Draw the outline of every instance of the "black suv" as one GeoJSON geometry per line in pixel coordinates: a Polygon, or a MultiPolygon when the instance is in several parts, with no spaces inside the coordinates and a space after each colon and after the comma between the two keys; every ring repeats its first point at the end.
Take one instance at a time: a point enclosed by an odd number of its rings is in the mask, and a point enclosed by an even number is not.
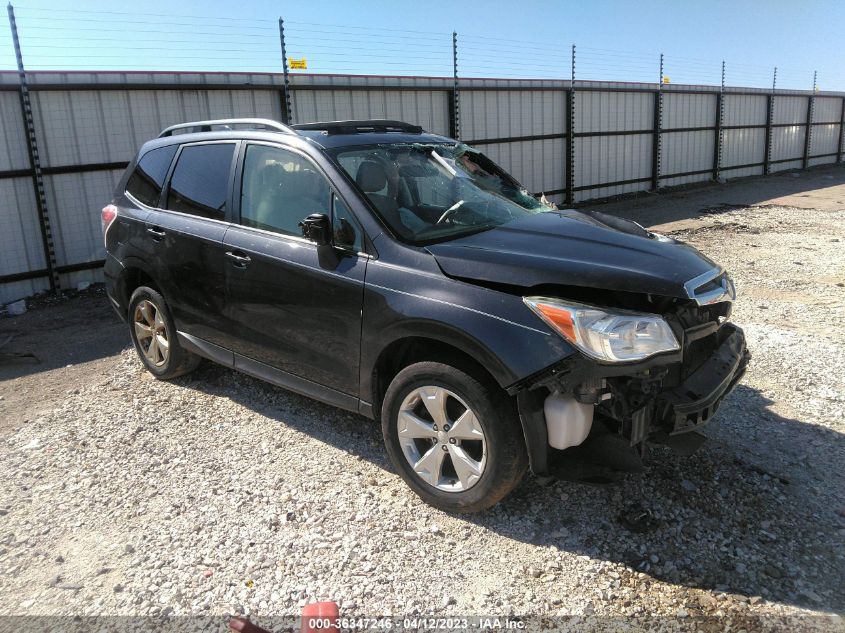
{"type": "Polygon", "coordinates": [[[742,331],[727,321],[736,292],[724,270],[690,246],[648,231],[636,223],[595,212],[563,210],[533,196],[483,154],[463,144],[398,121],[347,121],[287,126],[261,118],[186,123],[169,128],[141,148],[102,214],[107,254],[105,269],[109,299],[128,327],[140,359],[157,378],[168,379],[189,372],[204,357],[312,398],[380,420],[388,453],[399,474],[426,502],[450,511],[479,511],[499,501],[517,485],[527,468],[544,475],[559,453],[600,432],[638,450],[648,441],[668,443],[706,423],[742,375],[749,357],[742,331]]]}

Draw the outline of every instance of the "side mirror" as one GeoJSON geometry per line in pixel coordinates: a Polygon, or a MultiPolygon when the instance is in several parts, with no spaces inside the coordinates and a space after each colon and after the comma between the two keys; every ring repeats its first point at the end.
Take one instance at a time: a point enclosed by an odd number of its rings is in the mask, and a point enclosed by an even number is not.
{"type": "Polygon", "coordinates": [[[332,247],[331,242],[332,233],[331,226],[331,222],[329,216],[325,214],[311,214],[301,221],[299,225],[305,238],[314,241],[317,245],[317,250],[318,260],[321,267],[328,270],[332,270],[337,267],[340,259],[336,249],[332,247]]]}
{"type": "Polygon", "coordinates": [[[303,236],[307,239],[314,241],[319,246],[325,246],[330,244],[331,240],[331,223],[329,217],[325,214],[311,214],[301,221],[298,225],[301,227],[303,236]]]}

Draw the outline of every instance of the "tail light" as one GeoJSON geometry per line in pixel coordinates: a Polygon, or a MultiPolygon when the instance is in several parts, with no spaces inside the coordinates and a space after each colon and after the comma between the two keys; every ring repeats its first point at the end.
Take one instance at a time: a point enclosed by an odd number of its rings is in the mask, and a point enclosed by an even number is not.
{"type": "Polygon", "coordinates": [[[101,219],[104,238],[104,242],[106,241],[107,231],[117,217],[118,213],[118,209],[115,205],[111,204],[104,207],[101,212],[101,219]]]}

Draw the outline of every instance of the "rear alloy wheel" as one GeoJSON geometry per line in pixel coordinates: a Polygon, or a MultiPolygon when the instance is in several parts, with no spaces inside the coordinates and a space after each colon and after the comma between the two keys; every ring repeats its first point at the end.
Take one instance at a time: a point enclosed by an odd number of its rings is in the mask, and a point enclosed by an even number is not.
{"type": "Polygon", "coordinates": [[[156,367],[163,367],[169,359],[170,353],[169,333],[160,311],[151,301],[144,299],[135,308],[133,318],[135,334],[139,344],[148,362],[156,367]]]}
{"type": "Polygon", "coordinates": [[[176,333],[176,327],[164,298],[156,290],[142,285],[134,291],[130,299],[128,311],[130,334],[137,352],[148,371],[160,379],[170,379],[190,372],[198,365],[200,358],[184,349],[179,343],[176,333]]]}
{"type": "Polygon", "coordinates": [[[393,379],[386,392],[381,411],[382,429],[387,450],[393,464],[407,484],[428,504],[450,512],[477,512],[490,507],[507,495],[521,480],[527,466],[527,456],[515,404],[492,380],[473,376],[449,365],[433,362],[419,362],[405,368],[393,379]]]}

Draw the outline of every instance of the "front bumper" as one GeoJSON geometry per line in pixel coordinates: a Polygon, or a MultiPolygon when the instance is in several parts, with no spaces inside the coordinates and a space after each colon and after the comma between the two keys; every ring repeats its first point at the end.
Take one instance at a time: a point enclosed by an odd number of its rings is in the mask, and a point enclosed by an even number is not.
{"type": "Polygon", "coordinates": [[[743,375],[751,356],[747,349],[743,330],[730,323],[723,323],[713,335],[716,339],[715,345],[703,361],[684,359],[684,352],[662,355],[634,365],[600,365],[577,355],[522,383],[522,388],[515,393],[525,436],[532,471],[536,474],[548,473],[549,448],[548,427],[544,412],[544,402],[550,393],[570,394],[580,402],[595,405],[597,419],[603,427],[616,432],[631,446],[636,446],[647,440],[665,444],[668,438],[695,430],[712,419],[722,401],[734,388],[743,375]],[[681,378],[671,381],[670,374],[683,372],[686,366],[690,370],[681,378]]]}
{"type": "Polygon", "coordinates": [[[746,346],[743,330],[727,322],[720,329],[719,335],[720,343],[710,357],[706,360],[678,386],[659,394],[656,401],[655,417],[659,424],[672,435],[691,431],[706,423],[713,417],[722,401],[734,388],[745,372],[750,356],[746,346]]]}

